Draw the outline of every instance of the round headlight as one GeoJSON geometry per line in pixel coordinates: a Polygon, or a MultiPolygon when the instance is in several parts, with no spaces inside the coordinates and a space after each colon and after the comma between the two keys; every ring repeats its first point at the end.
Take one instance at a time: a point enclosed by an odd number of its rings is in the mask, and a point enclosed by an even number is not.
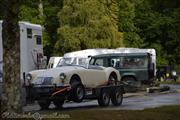
{"type": "Polygon", "coordinates": [[[26,76],[26,80],[30,81],[31,79],[32,81],[32,75],[31,74],[27,74],[26,76]]]}
{"type": "Polygon", "coordinates": [[[66,78],[66,75],[63,73],[60,74],[60,79],[63,80],[66,78]]]}

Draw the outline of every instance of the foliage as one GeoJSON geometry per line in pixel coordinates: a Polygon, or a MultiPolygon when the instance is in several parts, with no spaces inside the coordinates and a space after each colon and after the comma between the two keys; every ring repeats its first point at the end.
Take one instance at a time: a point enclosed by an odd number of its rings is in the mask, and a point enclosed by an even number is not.
{"type": "Polygon", "coordinates": [[[54,49],[53,49],[55,44],[57,40],[57,29],[59,25],[59,21],[57,17],[57,15],[58,11],[62,8],[63,2],[63,0],[54,1],[44,0],[30,0],[28,1],[24,1],[22,5],[21,4],[20,12],[19,16],[20,20],[32,22],[30,23],[42,24],[40,25],[44,26],[43,37],[43,42],[45,55],[50,56],[53,54],[54,49]],[[43,5],[42,12],[44,13],[40,13],[40,10],[39,5],[41,4],[43,5]]]}
{"type": "Polygon", "coordinates": [[[158,64],[176,64],[180,63],[179,59],[180,57],[179,50],[180,52],[180,39],[179,41],[180,35],[179,27],[180,25],[180,13],[179,15],[180,9],[179,2],[176,0],[166,0],[162,1],[160,0],[156,1],[152,0],[144,0],[137,6],[136,13],[136,26],[138,26],[140,30],[138,33],[143,39],[146,46],[144,47],[153,47],[157,50],[158,58],[158,64]]]}
{"type": "Polygon", "coordinates": [[[55,49],[56,47],[56,53],[61,52],[65,53],[66,52],[83,49],[90,48],[114,48],[123,46],[122,41],[122,33],[118,32],[117,26],[116,15],[116,7],[118,10],[118,6],[117,8],[115,0],[110,1],[108,2],[105,0],[98,1],[96,0],[65,0],[64,3],[63,9],[60,11],[58,15],[60,19],[60,27],[58,30],[58,35],[59,39],[56,44],[55,49]]]}
{"type": "Polygon", "coordinates": [[[117,0],[119,1],[118,3],[119,7],[118,18],[118,23],[119,31],[123,32],[124,34],[124,43],[126,47],[134,47],[136,48],[143,47],[143,45],[144,45],[142,40],[140,36],[139,36],[137,32],[138,30],[137,26],[135,26],[135,21],[134,21],[136,13],[135,15],[135,9],[136,5],[139,0],[135,1],[129,0],[117,0]]]}
{"type": "Polygon", "coordinates": [[[2,20],[3,16],[3,0],[0,0],[0,20],[2,20]]]}
{"type": "Polygon", "coordinates": [[[19,19],[23,21],[28,21],[32,23],[41,24],[42,24],[43,20],[41,17],[40,19],[38,7],[39,3],[39,1],[35,0],[27,0],[29,1],[24,1],[20,8],[19,19]]]}
{"type": "MultiPolygon", "coordinates": [[[[63,0],[53,0],[51,1],[47,0],[43,0],[44,12],[44,20],[43,24],[45,28],[43,36],[44,48],[45,53],[47,56],[51,56],[53,55],[55,43],[57,42],[57,36],[58,38],[57,31],[59,24],[59,20],[57,14],[62,8],[63,4],[63,0]]],[[[60,55],[59,53],[58,55],[60,55]]]]}
{"type": "MultiPolygon", "coordinates": [[[[170,64],[174,66],[176,64],[180,64],[180,5],[180,1],[176,0],[51,0],[30,0],[28,1],[24,1],[20,9],[20,13],[19,17],[21,21],[22,20],[40,24],[44,26],[43,42],[45,54],[48,56],[57,55],[61,55],[65,52],[89,48],[104,47],[109,48],[113,48],[123,46],[127,47],[150,48],[155,48],[157,52],[157,60],[160,65],[166,64],[170,64]],[[43,16],[41,16],[39,8],[40,3],[43,3],[43,16]]],[[[0,0],[0,19],[2,19],[4,8],[5,7],[1,5],[3,0],[0,0]]]]}

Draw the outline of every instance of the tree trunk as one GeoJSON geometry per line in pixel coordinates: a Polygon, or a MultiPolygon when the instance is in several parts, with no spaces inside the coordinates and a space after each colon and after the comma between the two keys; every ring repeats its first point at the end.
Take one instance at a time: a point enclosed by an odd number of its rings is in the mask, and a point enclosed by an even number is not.
{"type": "Polygon", "coordinates": [[[2,104],[2,112],[6,111],[7,112],[14,112],[18,113],[22,111],[21,93],[21,89],[20,70],[20,34],[18,20],[18,16],[19,10],[20,0],[4,0],[4,15],[2,27],[3,27],[2,31],[3,45],[3,65],[4,63],[3,70],[3,75],[4,73],[3,80],[3,85],[2,104]]]}
{"type": "Polygon", "coordinates": [[[38,4],[39,13],[39,17],[42,23],[44,13],[43,12],[43,4],[42,0],[39,0],[39,6],[38,4]]]}

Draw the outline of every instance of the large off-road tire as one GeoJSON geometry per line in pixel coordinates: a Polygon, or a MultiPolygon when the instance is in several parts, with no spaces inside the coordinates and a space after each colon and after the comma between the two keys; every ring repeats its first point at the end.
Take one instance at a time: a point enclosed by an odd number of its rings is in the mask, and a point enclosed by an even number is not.
{"type": "Polygon", "coordinates": [[[51,102],[50,100],[38,100],[38,103],[42,110],[43,109],[48,109],[51,102]]]}
{"type": "Polygon", "coordinates": [[[137,91],[138,87],[142,86],[141,85],[140,81],[136,81],[135,78],[134,78],[130,76],[126,76],[128,77],[124,77],[122,80],[125,86],[124,87],[125,91],[128,92],[133,92],[137,91]]]}
{"type": "Polygon", "coordinates": [[[64,99],[54,99],[53,102],[55,106],[57,109],[61,109],[63,104],[64,104],[64,99]]]}
{"type": "Polygon", "coordinates": [[[110,101],[110,95],[108,90],[106,89],[102,89],[98,98],[98,102],[99,106],[100,106],[104,107],[109,105],[110,101]]]}
{"type": "Polygon", "coordinates": [[[123,97],[122,90],[120,89],[114,89],[112,92],[111,97],[111,101],[113,105],[118,106],[122,104],[123,97]]]}
{"type": "Polygon", "coordinates": [[[125,76],[122,80],[124,83],[130,86],[135,86],[136,85],[136,81],[135,78],[128,76],[126,78],[125,76]]]}

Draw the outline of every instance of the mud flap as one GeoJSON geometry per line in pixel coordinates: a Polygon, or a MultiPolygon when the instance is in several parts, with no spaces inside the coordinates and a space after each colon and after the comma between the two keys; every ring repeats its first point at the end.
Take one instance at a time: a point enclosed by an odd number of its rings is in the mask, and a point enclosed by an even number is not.
{"type": "Polygon", "coordinates": [[[27,104],[34,103],[35,99],[35,92],[32,85],[28,85],[30,86],[25,86],[26,94],[26,102],[27,104]]]}

